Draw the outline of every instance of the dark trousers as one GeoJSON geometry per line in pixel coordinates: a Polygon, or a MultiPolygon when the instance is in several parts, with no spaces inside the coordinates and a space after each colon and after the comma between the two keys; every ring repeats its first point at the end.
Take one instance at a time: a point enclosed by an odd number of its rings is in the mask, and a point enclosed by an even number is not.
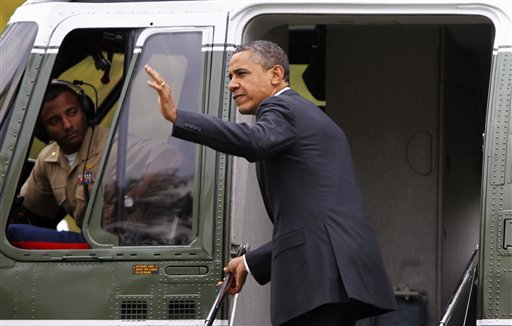
{"type": "Polygon", "coordinates": [[[362,303],[355,301],[351,301],[346,303],[339,303],[322,305],[295,318],[281,325],[282,326],[355,326],[362,308],[362,303]]]}

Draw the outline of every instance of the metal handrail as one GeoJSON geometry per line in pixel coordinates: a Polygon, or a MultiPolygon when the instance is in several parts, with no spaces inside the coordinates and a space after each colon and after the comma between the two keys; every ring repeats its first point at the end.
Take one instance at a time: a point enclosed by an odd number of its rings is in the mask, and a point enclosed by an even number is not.
{"type": "Polygon", "coordinates": [[[456,308],[463,298],[463,293],[466,286],[470,286],[468,295],[467,300],[465,312],[464,325],[467,317],[471,295],[472,295],[473,285],[475,280],[477,267],[478,263],[478,246],[473,253],[465,270],[462,277],[457,286],[455,291],[451,297],[449,301],[446,309],[441,320],[439,321],[438,326],[446,326],[452,317],[454,313],[456,308]]]}

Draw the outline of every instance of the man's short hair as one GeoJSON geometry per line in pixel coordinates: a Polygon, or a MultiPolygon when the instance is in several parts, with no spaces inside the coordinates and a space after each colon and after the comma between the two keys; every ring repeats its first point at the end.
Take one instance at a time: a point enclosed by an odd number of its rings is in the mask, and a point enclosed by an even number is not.
{"type": "Polygon", "coordinates": [[[289,83],[289,78],[290,74],[288,57],[282,48],[276,44],[270,41],[264,40],[255,40],[240,45],[235,49],[234,54],[245,51],[252,51],[252,56],[256,63],[260,64],[264,69],[269,69],[277,65],[283,66],[284,71],[284,80],[289,83]]]}

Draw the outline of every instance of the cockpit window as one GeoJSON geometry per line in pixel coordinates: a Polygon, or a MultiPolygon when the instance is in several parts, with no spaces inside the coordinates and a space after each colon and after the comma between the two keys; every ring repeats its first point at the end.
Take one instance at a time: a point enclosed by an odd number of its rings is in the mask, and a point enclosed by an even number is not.
{"type": "Polygon", "coordinates": [[[0,35],[0,143],[3,143],[14,98],[34,43],[35,38],[37,31],[37,24],[24,22],[22,23],[17,23],[7,26],[6,30],[0,35]]]}
{"type": "MultiPolygon", "coordinates": [[[[39,119],[32,130],[33,136],[16,188],[16,198],[12,204],[7,227],[7,237],[15,246],[25,249],[81,249],[90,247],[81,233],[90,193],[95,187],[95,178],[104,149],[113,112],[121,92],[125,66],[125,54],[128,50],[130,35],[125,29],[76,29],[67,34],[58,48],[58,53],[47,51],[43,56],[43,65],[51,69],[50,75],[44,72],[38,76],[38,85],[48,80],[42,101],[57,109],[46,110],[42,109],[45,105],[39,105],[37,92],[31,93],[31,105],[40,111],[40,117],[47,116],[43,113],[52,112],[50,120],[39,119]],[[52,121],[60,122],[65,115],[68,126],[51,135],[45,125],[50,125],[52,121]],[[74,141],[77,145],[75,154],[66,155],[61,146],[69,147],[74,141]]],[[[32,61],[29,69],[35,69],[32,61]]],[[[50,71],[44,67],[42,71],[50,71]]],[[[20,89],[20,94],[25,95],[20,89]]]]}
{"type": "Polygon", "coordinates": [[[174,97],[180,108],[194,110],[198,110],[198,98],[201,72],[201,46],[202,36],[200,32],[179,32],[156,34],[147,39],[135,70],[127,99],[124,103],[116,128],[114,140],[108,155],[107,165],[102,180],[101,189],[104,199],[102,222],[102,228],[118,237],[120,246],[147,245],[189,245],[194,238],[192,212],[194,187],[195,155],[195,145],[171,137],[172,125],[164,119],[159,112],[156,93],[145,84],[149,78],[143,69],[145,64],[149,64],[166,76],[166,80],[172,87],[174,97]]]}

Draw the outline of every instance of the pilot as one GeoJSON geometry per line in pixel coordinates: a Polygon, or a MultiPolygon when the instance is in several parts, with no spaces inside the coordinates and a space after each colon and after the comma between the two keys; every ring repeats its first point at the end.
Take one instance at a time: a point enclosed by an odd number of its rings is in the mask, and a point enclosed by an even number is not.
{"type": "Polygon", "coordinates": [[[34,225],[55,228],[65,214],[72,216],[79,228],[82,224],[89,194],[96,181],[97,170],[107,138],[107,129],[96,124],[94,102],[85,93],[81,87],[73,83],[62,80],[53,80],[44,96],[43,103],[36,129],[36,137],[48,144],[40,153],[28,178],[22,187],[20,194],[23,199],[22,206],[29,211],[30,223],[34,225]]]}

